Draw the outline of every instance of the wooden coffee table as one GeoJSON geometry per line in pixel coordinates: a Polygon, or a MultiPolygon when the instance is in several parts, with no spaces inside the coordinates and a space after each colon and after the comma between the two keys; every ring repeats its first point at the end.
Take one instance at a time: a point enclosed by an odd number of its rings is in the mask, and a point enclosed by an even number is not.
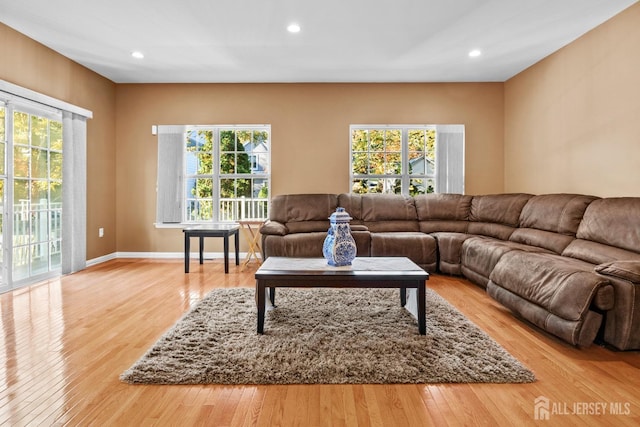
{"type": "Polygon", "coordinates": [[[337,267],[328,265],[327,261],[323,258],[304,258],[268,257],[255,273],[256,282],[257,324],[257,333],[262,334],[264,330],[264,320],[266,308],[266,293],[268,289],[271,304],[275,306],[275,288],[280,287],[297,287],[301,288],[324,287],[347,288],[400,288],[400,306],[406,306],[406,290],[416,288],[418,326],[420,335],[426,334],[426,309],[425,305],[426,283],[430,275],[406,257],[368,257],[356,258],[350,266],[337,267]]]}

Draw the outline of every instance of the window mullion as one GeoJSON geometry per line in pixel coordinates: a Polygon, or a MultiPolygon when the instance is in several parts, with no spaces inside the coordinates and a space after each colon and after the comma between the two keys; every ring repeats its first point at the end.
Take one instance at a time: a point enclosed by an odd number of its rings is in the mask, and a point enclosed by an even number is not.
{"type": "Polygon", "coordinates": [[[409,171],[409,155],[408,132],[408,128],[402,128],[401,137],[401,154],[402,158],[401,173],[401,188],[402,194],[409,194],[409,182],[410,178],[409,171]]]}
{"type": "Polygon", "coordinates": [[[13,135],[14,129],[13,116],[14,112],[14,108],[11,103],[7,103],[5,111],[5,121],[6,125],[5,132],[6,141],[5,156],[5,170],[6,174],[5,189],[5,194],[3,230],[3,250],[4,272],[7,286],[11,289],[13,282],[13,276],[12,272],[13,260],[13,245],[14,213],[14,154],[13,150],[14,140],[13,135]]]}
{"type": "Polygon", "coordinates": [[[219,213],[220,205],[220,193],[221,189],[220,180],[220,133],[221,129],[217,127],[213,133],[213,161],[212,175],[213,185],[216,191],[212,191],[212,213],[214,222],[218,222],[220,217],[219,213]]]}

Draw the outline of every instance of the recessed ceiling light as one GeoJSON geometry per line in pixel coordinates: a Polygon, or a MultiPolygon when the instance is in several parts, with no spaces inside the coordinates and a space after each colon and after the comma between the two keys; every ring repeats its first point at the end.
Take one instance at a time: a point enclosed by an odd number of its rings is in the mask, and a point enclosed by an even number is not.
{"type": "Polygon", "coordinates": [[[292,33],[296,33],[300,32],[301,28],[298,24],[295,23],[291,23],[287,28],[288,31],[292,33]]]}
{"type": "Polygon", "coordinates": [[[138,51],[133,51],[131,54],[131,56],[137,59],[142,59],[144,58],[144,54],[142,52],[138,51]]]}
{"type": "Polygon", "coordinates": [[[471,50],[468,55],[473,58],[474,57],[478,57],[480,56],[482,52],[478,49],[473,49],[475,50],[471,50]]]}

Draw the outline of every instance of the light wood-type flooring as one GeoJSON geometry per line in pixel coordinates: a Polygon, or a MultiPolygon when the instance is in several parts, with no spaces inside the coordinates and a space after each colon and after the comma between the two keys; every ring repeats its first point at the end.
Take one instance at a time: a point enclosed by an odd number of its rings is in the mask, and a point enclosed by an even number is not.
{"type": "Polygon", "coordinates": [[[482,289],[461,278],[433,274],[427,285],[445,298],[535,373],[538,382],[525,384],[348,385],[234,386],[153,386],[131,385],[120,382],[117,376],[132,365],[183,313],[215,287],[254,287],[255,261],[243,270],[233,265],[225,276],[221,260],[207,260],[203,266],[192,260],[191,273],[185,274],[182,260],[119,259],[106,262],[72,275],[0,295],[1,330],[0,335],[0,425],[90,425],[103,426],[196,425],[219,426],[261,425],[338,426],[554,425],[640,425],[640,352],[616,352],[596,345],[578,350],[514,318],[510,313],[487,296],[482,289]],[[535,399],[541,396],[550,413],[549,420],[535,420],[535,399]]]}

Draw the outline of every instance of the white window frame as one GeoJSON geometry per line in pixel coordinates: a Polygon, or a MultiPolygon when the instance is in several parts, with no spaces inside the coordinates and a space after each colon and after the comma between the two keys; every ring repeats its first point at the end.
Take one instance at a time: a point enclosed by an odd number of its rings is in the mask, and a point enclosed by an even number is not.
{"type": "MultiPolygon", "coordinates": [[[[268,212],[271,189],[271,124],[257,124],[237,125],[159,125],[152,128],[158,135],[158,184],[157,191],[158,199],[156,227],[169,227],[182,226],[183,224],[233,222],[245,219],[264,219],[268,218],[268,212]],[[241,131],[266,131],[269,136],[266,153],[260,153],[265,157],[266,169],[263,173],[257,173],[252,162],[250,173],[244,173],[222,174],[220,170],[220,132],[229,130],[236,132],[241,131]],[[220,208],[221,199],[220,192],[221,179],[250,179],[266,180],[267,197],[254,203],[250,202],[246,210],[247,203],[239,199],[229,201],[236,204],[233,208],[240,215],[230,218],[221,217],[220,208]],[[204,175],[194,174],[188,174],[187,137],[191,131],[213,131],[213,166],[212,173],[204,175]],[[212,218],[204,220],[191,220],[187,215],[189,198],[186,191],[187,180],[196,178],[212,179],[215,190],[212,195],[212,218]]],[[[254,154],[248,153],[250,162],[254,154]]]]}
{"type": "Polygon", "coordinates": [[[349,184],[350,192],[353,192],[354,179],[401,179],[401,194],[409,195],[410,179],[424,179],[426,184],[428,180],[434,180],[434,193],[455,193],[464,194],[464,125],[408,125],[404,124],[398,125],[383,125],[377,124],[363,125],[350,125],[349,136],[350,155],[349,160],[349,184]],[[352,137],[355,130],[379,131],[396,130],[401,131],[401,174],[355,174],[353,170],[353,158],[354,154],[352,137]],[[408,131],[413,130],[432,130],[436,131],[434,172],[421,174],[409,174],[409,146],[408,131]]]}

